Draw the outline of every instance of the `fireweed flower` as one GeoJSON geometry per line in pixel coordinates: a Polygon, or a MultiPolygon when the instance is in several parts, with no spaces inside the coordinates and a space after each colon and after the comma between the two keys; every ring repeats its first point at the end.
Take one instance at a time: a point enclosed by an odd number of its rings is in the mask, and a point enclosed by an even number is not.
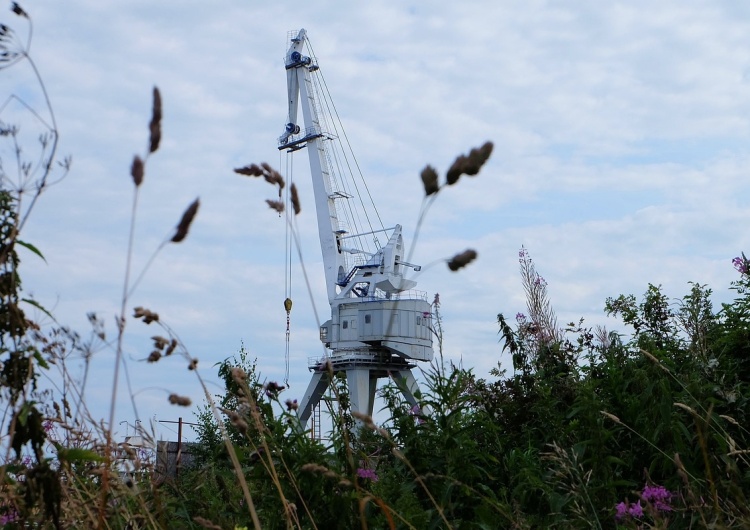
{"type": "Polygon", "coordinates": [[[622,519],[627,515],[628,511],[628,507],[626,503],[624,502],[620,502],[620,503],[616,505],[615,510],[616,508],[616,514],[615,516],[617,520],[621,520],[622,519]]]}
{"type": "Polygon", "coordinates": [[[668,512],[673,510],[670,504],[673,494],[662,486],[655,485],[653,486],[646,485],[642,491],[641,498],[655,507],[659,511],[668,512]]]}
{"type": "Polygon", "coordinates": [[[641,505],[641,501],[639,500],[637,504],[633,504],[629,506],[628,511],[629,515],[633,517],[639,518],[643,516],[643,508],[641,505]]]}
{"type": "Polygon", "coordinates": [[[744,274],[748,273],[748,265],[746,260],[742,257],[737,257],[733,258],[732,263],[735,269],[740,273],[744,274]]]}
{"type": "Polygon", "coordinates": [[[416,417],[419,424],[421,424],[425,423],[425,422],[424,418],[420,415],[422,415],[422,411],[420,406],[418,405],[414,405],[410,410],[409,414],[416,417]]]}
{"type": "Polygon", "coordinates": [[[371,469],[360,468],[356,471],[359,478],[372,480],[374,482],[378,482],[379,478],[375,471],[371,469]]]}

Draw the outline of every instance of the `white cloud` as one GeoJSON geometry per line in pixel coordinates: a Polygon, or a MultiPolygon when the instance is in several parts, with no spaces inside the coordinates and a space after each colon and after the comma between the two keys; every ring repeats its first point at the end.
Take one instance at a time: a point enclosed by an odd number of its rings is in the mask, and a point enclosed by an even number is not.
{"type": "MultiPolygon", "coordinates": [[[[43,197],[23,237],[44,251],[48,265],[28,257],[21,272],[27,289],[55,310],[61,322],[86,331],[86,311],[100,311],[109,325],[118,311],[132,197],[130,163],[146,146],[153,85],[160,87],[164,103],[162,148],[148,160],[136,228],[136,269],[173,229],[185,207],[198,195],[202,206],[186,242],[164,248],[132,300],[158,309],[202,361],[202,372],[215,382],[209,365],[235,352],[243,339],[269,378],[284,377],[284,223],[262,202],[274,194],[266,183],[234,175],[232,168],[262,160],[281,167],[275,144],[287,115],[284,64],[287,31],[306,26],[334,100],[386,227],[400,222],[410,236],[423,197],[418,174],[428,162],[443,173],[457,155],[492,139],[494,154],[481,174],[442,191],[426,220],[412,261],[425,265],[471,246],[479,251],[479,260],[454,275],[440,262],[421,273],[419,288],[443,297],[447,354],[484,375],[500,357],[495,315],[525,310],[515,252],[525,244],[546,279],[561,322],[585,316],[589,324],[615,325],[602,312],[605,297],[645,291],[648,282],[662,284],[670,297],[682,296],[691,280],[710,283],[718,301],[730,298],[727,286],[735,274],[729,261],[750,244],[741,227],[747,226],[750,94],[750,20],[742,4],[660,3],[470,2],[402,5],[379,1],[343,6],[330,1],[309,5],[269,4],[261,7],[225,2],[132,2],[113,4],[80,1],[64,4],[47,1],[26,7],[36,23],[32,53],[47,85],[61,132],[61,153],[74,155],[73,172],[43,197]]],[[[166,404],[167,389],[202,399],[192,375],[179,359],[153,365],[132,362],[142,417],[188,415],[166,404]]],[[[320,353],[317,326],[299,267],[294,265],[290,379],[295,393],[307,385],[307,357],[320,353]]],[[[298,221],[306,266],[322,321],[327,311],[305,153],[294,162],[304,210],[298,221]]],[[[103,405],[95,417],[107,417],[113,358],[110,351],[95,359],[88,394],[103,405]]],[[[37,109],[43,103],[26,64],[0,72],[37,109]]],[[[145,358],[153,329],[129,323],[128,356],[145,358]]],[[[133,420],[127,397],[121,393],[118,418],[133,420]]],[[[8,11],[1,18],[22,29],[8,11]]]]}

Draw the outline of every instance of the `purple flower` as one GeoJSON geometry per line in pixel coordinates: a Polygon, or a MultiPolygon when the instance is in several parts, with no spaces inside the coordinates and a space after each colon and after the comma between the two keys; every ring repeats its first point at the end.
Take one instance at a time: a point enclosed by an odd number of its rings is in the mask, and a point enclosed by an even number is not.
{"type": "Polygon", "coordinates": [[[617,520],[621,520],[623,518],[627,515],[628,505],[624,502],[620,502],[620,503],[616,505],[615,510],[616,508],[616,514],[615,516],[617,520]]]}
{"type": "Polygon", "coordinates": [[[643,516],[643,508],[642,508],[640,500],[639,500],[637,504],[633,504],[629,506],[628,511],[629,515],[633,517],[639,518],[643,516]]]}
{"type": "Polygon", "coordinates": [[[748,266],[747,261],[744,257],[737,257],[733,258],[732,263],[735,269],[739,272],[743,274],[748,273],[748,266]]]}
{"type": "Polygon", "coordinates": [[[642,491],[641,498],[645,501],[650,503],[659,511],[673,511],[670,502],[673,494],[662,486],[656,485],[652,486],[646,485],[642,491]]]}
{"type": "Polygon", "coordinates": [[[519,311],[516,315],[516,320],[518,324],[525,324],[526,322],[526,315],[520,312],[519,311]]]}
{"type": "Polygon", "coordinates": [[[360,468],[356,471],[359,478],[372,480],[374,482],[378,482],[379,478],[375,471],[371,469],[364,468],[360,468]]]}
{"type": "Polygon", "coordinates": [[[416,417],[419,424],[422,424],[426,422],[422,416],[422,411],[420,407],[420,406],[415,404],[410,410],[409,414],[416,417]]]}
{"type": "Polygon", "coordinates": [[[18,519],[18,512],[15,511],[4,514],[0,515],[0,525],[4,526],[5,525],[14,522],[18,519]]]}

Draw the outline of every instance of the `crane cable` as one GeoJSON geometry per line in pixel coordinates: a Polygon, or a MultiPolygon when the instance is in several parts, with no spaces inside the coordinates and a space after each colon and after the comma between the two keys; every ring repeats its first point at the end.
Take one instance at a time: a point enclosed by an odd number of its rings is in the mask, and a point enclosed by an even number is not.
{"type": "Polygon", "coordinates": [[[289,388],[290,356],[290,315],[292,307],[291,291],[292,281],[291,275],[292,235],[290,229],[290,223],[288,214],[290,203],[290,194],[289,190],[291,186],[292,180],[293,159],[291,155],[287,155],[286,160],[286,171],[288,182],[286,189],[285,211],[284,215],[286,219],[285,238],[285,295],[284,306],[286,313],[285,355],[285,385],[289,388]]]}

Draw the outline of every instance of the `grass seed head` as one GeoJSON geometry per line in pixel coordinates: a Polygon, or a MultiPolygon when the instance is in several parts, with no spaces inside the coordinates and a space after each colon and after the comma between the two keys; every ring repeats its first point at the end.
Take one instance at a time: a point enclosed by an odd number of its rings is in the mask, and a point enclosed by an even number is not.
{"type": "Polygon", "coordinates": [[[247,380],[247,375],[245,371],[240,367],[234,367],[231,371],[232,378],[236,384],[241,385],[247,380]]]}
{"type": "Polygon", "coordinates": [[[144,176],[144,164],[141,158],[136,155],[133,160],[131,167],[131,175],[136,187],[140,186],[143,180],[144,176]]]}
{"type": "Polygon", "coordinates": [[[451,271],[456,271],[466,266],[477,258],[477,252],[472,249],[468,249],[461,253],[456,255],[448,262],[448,266],[451,271]]]}
{"type": "Polygon", "coordinates": [[[153,350],[148,357],[147,360],[149,363],[153,363],[158,361],[161,357],[162,355],[160,351],[158,350],[153,350]]]}
{"type": "Polygon", "coordinates": [[[177,340],[173,338],[170,343],[166,351],[165,350],[165,355],[167,356],[171,355],[174,351],[178,344],[177,340]]]}
{"type": "Polygon", "coordinates": [[[150,139],[149,152],[152,153],[158,149],[161,137],[162,102],[160,93],[157,87],[153,87],[153,97],[152,118],[149,125],[150,133],[150,139]]]}
{"type": "Polygon", "coordinates": [[[284,206],[284,202],[267,199],[266,202],[269,206],[272,209],[276,211],[280,214],[284,212],[285,207],[284,206]]]}
{"type": "Polygon", "coordinates": [[[241,168],[235,168],[234,171],[235,173],[246,176],[253,176],[258,177],[263,175],[263,171],[262,168],[255,164],[250,164],[252,165],[245,166],[241,168]]]}
{"type": "Polygon", "coordinates": [[[188,233],[191,224],[198,210],[200,203],[199,199],[197,197],[185,211],[177,227],[176,234],[172,237],[171,241],[176,243],[184,240],[188,233]]]}
{"type": "Polygon", "coordinates": [[[480,169],[488,159],[492,152],[493,148],[493,143],[488,141],[479,148],[473,148],[470,152],[468,156],[464,155],[459,155],[448,170],[446,177],[448,185],[452,185],[456,183],[462,174],[473,176],[479,173],[480,169]]]}
{"type": "Polygon", "coordinates": [[[156,313],[139,306],[134,309],[134,318],[138,319],[142,319],[145,324],[149,324],[153,322],[159,322],[159,315],[156,313]]]}
{"type": "Polygon", "coordinates": [[[171,404],[177,405],[185,407],[189,407],[191,404],[190,398],[172,393],[170,394],[168,399],[171,404]]]}
{"type": "Polygon", "coordinates": [[[154,343],[154,347],[159,350],[163,350],[166,346],[170,344],[170,340],[166,338],[161,336],[154,336],[152,337],[151,337],[154,343]]]}
{"type": "Polygon", "coordinates": [[[426,196],[439,192],[438,175],[435,169],[431,166],[427,165],[422,171],[420,176],[422,180],[425,191],[426,196]]]}
{"type": "Polygon", "coordinates": [[[733,424],[734,425],[739,426],[739,422],[737,420],[730,416],[726,415],[720,415],[718,416],[733,424]]]}
{"type": "Polygon", "coordinates": [[[13,13],[17,15],[28,19],[29,17],[27,13],[21,8],[17,2],[13,2],[12,5],[11,9],[13,13]]]}
{"type": "Polygon", "coordinates": [[[607,418],[615,422],[615,423],[622,424],[622,422],[618,417],[613,414],[609,413],[605,411],[600,411],[601,414],[607,418]]]}
{"type": "Polygon", "coordinates": [[[301,212],[301,208],[296,185],[293,182],[290,187],[291,202],[293,207],[294,214],[297,215],[301,212]]]}
{"type": "Polygon", "coordinates": [[[194,516],[193,521],[200,526],[209,530],[222,530],[222,527],[213,523],[213,522],[209,520],[199,516],[194,516]]]}

